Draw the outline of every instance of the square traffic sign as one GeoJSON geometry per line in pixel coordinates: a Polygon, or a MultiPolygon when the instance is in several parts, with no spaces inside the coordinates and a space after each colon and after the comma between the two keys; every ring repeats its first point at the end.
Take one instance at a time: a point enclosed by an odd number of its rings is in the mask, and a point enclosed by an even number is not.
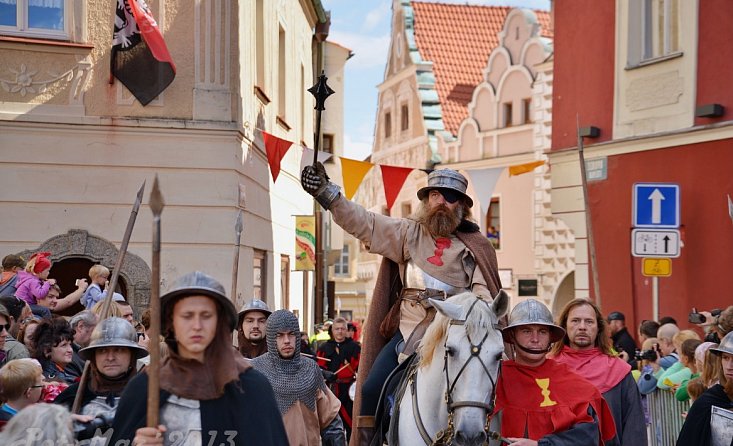
{"type": "Polygon", "coordinates": [[[632,208],[633,220],[632,224],[634,227],[647,228],[678,228],[680,224],[680,189],[678,184],[664,183],[637,183],[633,185],[633,199],[632,208]]]}
{"type": "Polygon", "coordinates": [[[639,229],[633,229],[631,238],[632,240],[632,255],[636,257],[649,257],[676,258],[680,256],[680,251],[681,243],[679,230],[661,230],[639,229]]]}

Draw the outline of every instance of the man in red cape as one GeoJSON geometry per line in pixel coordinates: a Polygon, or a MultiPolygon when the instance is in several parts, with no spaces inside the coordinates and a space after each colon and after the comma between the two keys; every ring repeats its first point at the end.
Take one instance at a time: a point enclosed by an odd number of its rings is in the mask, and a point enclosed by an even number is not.
{"type": "Polygon", "coordinates": [[[504,341],[514,346],[514,359],[503,362],[496,395],[496,412],[501,420],[500,434],[512,441],[514,446],[554,445],[599,445],[615,436],[614,420],[606,403],[598,391],[592,384],[573,372],[567,366],[545,357],[552,343],[561,340],[565,331],[553,323],[551,312],[541,303],[532,298],[518,304],[511,313],[508,326],[502,330],[504,341]]]}

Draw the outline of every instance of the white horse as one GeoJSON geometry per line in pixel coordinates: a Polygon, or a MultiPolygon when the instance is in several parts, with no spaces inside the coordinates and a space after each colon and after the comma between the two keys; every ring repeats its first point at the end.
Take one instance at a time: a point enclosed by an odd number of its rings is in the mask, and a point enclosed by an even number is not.
{"type": "Polygon", "coordinates": [[[450,444],[464,446],[476,446],[488,443],[488,420],[494,406],[495,388],[504,347],[498,321],[508,310],[509,296],[501,290],[492,301],[482,299],[470,292],[460,294],[443,301],[430,301],[437,310],[435,319],[428,328],[420,344],[419,364],[410,376],[406,391],[399,404],[398,439],[401,446],[422,444],[431,445],[450,444]]]}

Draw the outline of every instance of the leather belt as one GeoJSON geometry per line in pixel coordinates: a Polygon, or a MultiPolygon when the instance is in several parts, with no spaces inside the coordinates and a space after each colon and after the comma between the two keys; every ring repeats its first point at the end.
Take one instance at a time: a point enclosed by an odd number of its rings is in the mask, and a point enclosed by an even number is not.
{"type": "Polygon", "coordinates": [[[428,288],[424,289],[412,288],[403,288],[403,289],[400,295],[400,299],[420,304],[424,308],[430,308],[431,306],[427,300],[427,299],[431,298],[443,301],[448,297],[446,292],[442,290],[428,288]]]}

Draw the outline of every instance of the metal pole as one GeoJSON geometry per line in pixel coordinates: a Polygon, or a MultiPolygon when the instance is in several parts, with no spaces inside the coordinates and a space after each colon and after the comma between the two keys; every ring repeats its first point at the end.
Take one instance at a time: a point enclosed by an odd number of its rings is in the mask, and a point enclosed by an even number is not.
{"type": "Polygon", "coordinates": [[[597,306],[601,307],[601,299],[599,278],[594,239],[591,214],[591,209],[589,199],[584,153],[583,138],[580,133],[579,123],[577,126],[578,148],[579,158],[581,173],[582,187],[584,200],[587,240],[589,245],[594,294],[597,306]]]}
{"type": "Polygon", "coordinates": [[[240,252],[241,240],[241,235],[243,228],[243,212],[240,208],[235,224],[235,233],[234,256],[232,270],[232,277],[231,298],[235,305],[238,305],[237,298],[237,293],[238,271],[240,252]]]}
{"type": "Polygon", "coordinates": [[[656,321],[659,319],[659,279],[656,275],[652,279],[652,292],[653,308],[653,312],[652,319],[656,321]]]}

